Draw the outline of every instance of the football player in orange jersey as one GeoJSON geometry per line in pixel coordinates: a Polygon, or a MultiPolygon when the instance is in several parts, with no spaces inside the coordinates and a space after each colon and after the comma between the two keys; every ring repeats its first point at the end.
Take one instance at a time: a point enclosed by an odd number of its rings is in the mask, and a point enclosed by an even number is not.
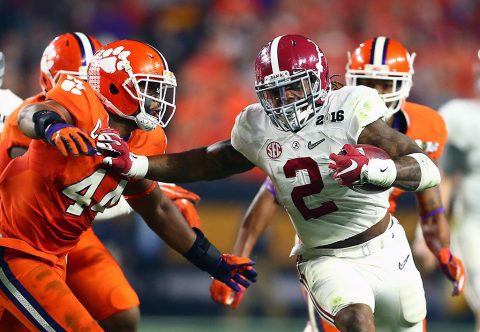
{"type": "MultiPolygon", "coordinates": [[[[50,331],[96,331],[102,329],[65,282],[67,259],[84,232],[88,232],[96,214],[116,205],[123,194],[129,203],[158,235],[195,265],[238,290],[240,284],[246,286],[257,277],[251,260],[219,253],[198,228],[190,228],[173,203],[163,195],[155,181],[130,181],[118,173],[105,169],[102,165],[102,157],[96,154],[93,140],[102,128],[111,127],[119,131],[110,130],[102,135],[123,137],[132,151],[148,155],[164,151],[165,137],[155,132],[158,126],[165,127],[173,115],[176,80],[160,52],[147,44],[125,40],[109,44],[98,51],[89,66],[88,84],[71,74],[61,75],[55,87],[48,91],[45,100],[27,105],[18,113],[18,124],[23,133],[34,139],[25,154],[11,161],[0,178],[0,270],[0,304],[31,330],[50,331]]],[[[96,274],[97,281],[92,292],[111,280],[102,280],[96,274]]]]}
{"type": "MultiPolygon", "coordinates": [[[[347,85],[365,85],[376,89],[389,108],[389,112],[385,119],[389,125],[410,137],[425,151],[430,158],[437,162],[442,153],[447,137],[445,124],[440,114],[428,107],[406,101],[412,85],[413,65],[415,54],[411,54],[397,41],[386,37],[380,36],[362,43],[349,55],[346,70],[347,85]]],[[[437,186],[416,193],[421,223],[421,227],[429,249],[435,254],[447,278],[453,282],[452,296],[460,294],[464,288],[465,278],[462,262],[449,251],[450,243],[449,228],[437,186]]],[[[241,224],[232,252],[242,256],[249,257],[258,238],[273,220],[278,204],[275,198],[276,192],[272,182],[267,178],[252,202],[241,224]]],[[[212,299],[216,302],[236,308],[241,302],[245,289],[240,292],[235,292],[214,280],[210,288],[212,299]]],[[[318,331],[320,327],[313,310],[309,310],[310,319],[304,332],[318,331]]],[[[396,200],[404,191],[395,187],[390,196],[390,213],[394,213],[396,209],[396,200]]],[[[339,331],[322,319],[321,325],[325,331],[339,331]]]]}
{"type": "MultiPolygon", "coordinates": [[[[106,331],[135,331],[139,323],[139,299],[122,272],[116,261],[93,232],[89,230],[82,235],[77,245],[69,254],[69,262],[67,272],[67,284],[82,303],[106,331]],[[106,280],[100,288],[99,280],[106,280]]],[[[5,127],[0,136],[0,170],[4,169],[10,160],[24,154],[31,140],[20,131],[17,124],[18,112],[28,104],[45,101],[46,93],[54,87],[62,73],[67,73],[86,80],[86,72],[87,64],[101,45],[96,39],[91,36],[77,32],[59,35],[51,41],[44,51],[40,67],[40,84],[42,88],[42,93],[28,99],[14,110],[13,114],[9,116],[5,127]]],[[[200,220],[194,204],[200,199],[197,195],[173,184],[160,183],[162,190],[174,203],[179,209],[192,227],[200,227],[200,220]]],[[[104,213],[98,214],[95,220],[106,220],[132,211],[127,202],[122,198],[118,205],[104,213]]],[[[0,330],[15,330],[19,322],[7,312],[4,319],[0,320],[0,330]]],[[[164,135],[163,129],[159,127],[154,131],[163,139],[164,135]]],[[[166,139],[163,146],[158,146],[160,152],[164,153],[166,146],[166,139]]],[[[139,146],[144,143],[139,142],[139,146]]]]}

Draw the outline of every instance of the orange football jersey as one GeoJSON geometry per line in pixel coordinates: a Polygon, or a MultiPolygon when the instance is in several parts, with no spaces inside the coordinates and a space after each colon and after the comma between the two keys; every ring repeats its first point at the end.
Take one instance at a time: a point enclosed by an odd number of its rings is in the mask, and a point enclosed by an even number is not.
{"type": "MultiPolygon", "coordinates": [[[[409,102],[406,102],[404,107],[401,111],[405,117],[407,124],[406,135],[415,141],[424,151],[428,156],[434,160],[439,158],[442,154],[447,138],[447,132],[445,122],[439,113],[432,109],[426,106],[409,102]]],[[[404,191],[395,187],[389,199],[390,203],[390,212],[394,213],[397,206],[396,201],[398,198],[404,191]]]]}
{"type": "MultiPolygon", "coordinates": [[[[11,161],[0,178],[0,246],[10,247],[43,257],[48,256],[52,259],[67,252],[76,245],[80,236],[91,224],[97,212],[117,204],[128,180],[120,175],[107,170],[102,163],[103,156],[75,156],[63,157],[55,147],[42,140],[33,140],[25,154],[11,161]]],[[[108,127],[108,114],[101,102],[88,84],[70,75],[64,75],[55,88],[48,92],[47,99],[55,100],[69,110],[76,125],[95,139],[99,129],[108,127]]],[[[162,128],[149,132],[133,131],[128,141],[133,151],[143,154],[157,154],[165,152],[166,140],[162,128]]]]}

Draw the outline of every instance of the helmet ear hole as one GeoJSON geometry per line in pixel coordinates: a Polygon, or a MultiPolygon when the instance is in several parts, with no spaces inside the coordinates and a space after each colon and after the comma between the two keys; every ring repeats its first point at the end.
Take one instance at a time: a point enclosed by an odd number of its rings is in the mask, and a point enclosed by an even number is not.
{"type": "Polygon", "coordinates": [[[111,83],[109,87],[110,93],[112,93],[114,95],[118,94],[119,92],[118,88],[112,83],[111,83]]]}

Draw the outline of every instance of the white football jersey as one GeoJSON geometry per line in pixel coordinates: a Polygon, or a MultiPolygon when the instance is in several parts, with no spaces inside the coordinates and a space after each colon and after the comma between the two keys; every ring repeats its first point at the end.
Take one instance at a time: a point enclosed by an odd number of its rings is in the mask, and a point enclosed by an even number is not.
{"type": "Polygon", "coordinates": [[[313,248],[346,239],[364,231],[380,221],[386,213],[389,206],[388,199],[388,191],[378,194],[360,194],[333,181],[332,172],[328,167],[330,154],[339,152],[345,143],[355,144],[364,127],[387,114],[388,109],[378,95],[376,90],[361,86],[347,86],[338,90],[330,92],[322,108],[306,126],[296,133],[281,131],[274,126],[260,104],[252,104],[237,116],[236,123],[232,131],[232,146],[268,174],[275,186],[278,200],[286,209],[303,244],[303,249],[313,248]]]}
{"type": "Polygon", "coordinates": [[[480,211],[480,207],[478,203],[478,197],[480,197],[480,145],[478,142],[478,134],[480,126],[480,99],[453,99],[438,109],[446,123],[448,134],[448,138],[447,145],[454,147],[463,154],[465,165],[459,165],[458,159],[458,155],[453,156],[449,155],[447,147],[441,163],[461,166],[462,178],[460,187],[455,204],[456,212],[467,213],[473,213],[476,217],[480,211]]]}
{"type": "Polygon", "coordinates": [[[0,89],[0,134],[3,130],[4,125],[6,118],[24,101],[8,89],[0,89]]]}

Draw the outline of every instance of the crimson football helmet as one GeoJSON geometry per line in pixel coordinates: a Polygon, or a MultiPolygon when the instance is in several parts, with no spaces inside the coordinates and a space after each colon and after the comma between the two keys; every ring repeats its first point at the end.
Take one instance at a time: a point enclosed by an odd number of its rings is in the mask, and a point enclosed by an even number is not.
{"type": "Polygon", "coordinates": [[[387,119],[400,109],[408,96],[412,86],[413,64],[415,57],[415,53],[410,54],[404,46],[396,40],[382,36],[379,36],[360,44],[353,52],[353,54],[348,53],[348,61],[346,69],[346,81],[347,85],[360,85],[358,79],[381,80],[391,82],[392,87],[390,91],[379,94],[389,108],[389,112],[386,116],[387,119]]]}
{"type": "Polygon", "coordinates": [[[166,127],[175,112],[175,92],[177,84],[174,74],[170,71],[166,60],[158,50],[148,44],[131,40],[120,40],[109,44],[101,48],[95,55],[88,67],[88,82],[95,91],[108,110],[124,118],[135,121],[141,130],[152,130],[157,126],[166,127]]]}
{"type": "Polygon", "coordinates": [[[101,48],[101,43],[93,37],[80,32],[62,34],[58,36],[51,41],[44,51],[41,59],[40,68],[40,83],[45,94],[56,85],[61,74],[69,74],[77,76],[85,81],[87,77],[87,65],[97,50],[101,48]]]}
{"type": "Polygon", "coordinates": [[[276,127],[285,131],[298,131],[306,125],[321,108],[330,88],[329,70],[326,58],[322,51],[312,40],[300,35],[283,35],[277,37],[263,47],[256,59],[255,66],[255,72],[256,76],[255,89],[263,107],[276,127]]]}

